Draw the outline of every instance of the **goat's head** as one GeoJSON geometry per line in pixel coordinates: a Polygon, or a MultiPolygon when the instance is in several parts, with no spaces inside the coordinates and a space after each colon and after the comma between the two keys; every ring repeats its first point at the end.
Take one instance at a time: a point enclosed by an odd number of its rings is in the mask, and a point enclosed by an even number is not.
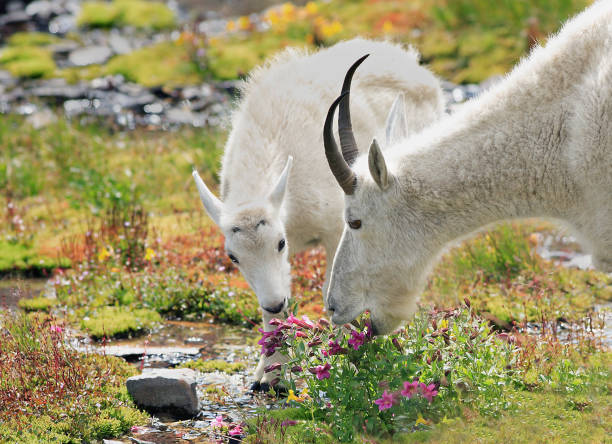
{"type": "Polygon", "coordinates": [[[288,248],[285,236],[284,224],[281,217],[281,211],[293,158],[290,155],[284,169],[271,192],[260,200],[250,201],[235,207],[222,203],[206,186],[195,169],[193,174],[202,202],[209,216],[221,229],[225,237],[225,250],[231,260],[240,270],[256,294],[261,308],[271,314],[276,314],[285,309],[290,295],[290,267],[288,259],[288,248]]]}
{"type": "MultiPolygon", "coordinates": [[[[349,108],[350,83],[354,71],[365,57],[356,62],[349,70],[345,78],[342,95],[330,106],[324,129],[324,141],[326,154],[330,168],[345,193],[345,226],[339,246],[335,254],[326,302],[335,324],[342,324],[350,321],[366,310],[370,310],[373,329],[376,334],[387,334],[399,326],[402,320],[412,317],[416,307],[416,297],[422,287],[427,262],[424,254],[422,259],[416,252],[427,251],[427,236],[423,236],[420,227],[419,209],[415,208],[413,212],[414,220],[406,216],[412,211],[404,208],[408,204],[401,196],[400,189],[401,183],[388,168],[378,143],[374,139],[367,156],[357,157],[358,152],[352,132],[349,108]],[[338,128],[342,150],[338,149],[331,129],[335,110],[339,106],[338,128]],[[412,256],[402,254],[402,250],[416,253],[412,256]],[[397,227],[406,225],[401,234],[397,232],[397,227]]],[[[387,120],[386,145],[392,145],[406,136],[404,97],[399,97],[394,104],[387,120]]]]}

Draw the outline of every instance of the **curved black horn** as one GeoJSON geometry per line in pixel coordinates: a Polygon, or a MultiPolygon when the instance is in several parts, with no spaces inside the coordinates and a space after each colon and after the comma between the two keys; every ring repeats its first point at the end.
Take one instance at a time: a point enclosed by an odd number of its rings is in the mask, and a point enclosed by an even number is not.
{"type": "Polygon", "coordinates": [[[336,179],[341,187],[348,196],[354,193],[355,175],[339,150],[334,137],[333,130],[333,119],[335,111],[339,104],[348,96],[348,92],[338,97],[329,108],[324,126],[323,135],[326,156],[331,170],[336,179]]]}
{"type": "Polygon", "coordinates": [[[345,76],[342,88],[342,94],[347,94],[346,100],[341,101],[340,103],[338,119],[338,128],[342,154],[349,167],[353,163],[359,154],[357,146],[352,129],[350,113],[350,92],[352,77],[358,67],[370,54],[366,54],[359,59],[350,67],[345,76]]]}

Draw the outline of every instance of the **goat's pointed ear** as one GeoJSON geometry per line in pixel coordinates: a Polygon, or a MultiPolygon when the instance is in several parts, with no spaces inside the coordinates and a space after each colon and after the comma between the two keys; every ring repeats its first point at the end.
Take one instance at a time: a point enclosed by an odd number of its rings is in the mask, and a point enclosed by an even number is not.
{"type": "Polygon", "coordinates": [[[408,135],[408,130],[405,112],[405,103],[404,94],[400,93],[396,98],[387,117],[385,135],[385,147],[388,147],[407,137],[408,135]]]}
{"type": "Polygon", "coordinates": [[[286,164],[274,188],[268,197],[270,201],[276,208],[280,208],[281,204],[282,204],[286,189],[289,175],[292,167],[293,157],[289,156],[286,164]]]}
{"type": "Polygon", "coordinates": [[[381,150],[375,138],[369,148],[368,163],[370,172],[374,180],[378,185],[381,190],[385,191],[389,186],[389,180],[387,167],[381,150]]]}
{"type": "Polygon", "coordinates": [[[195,168],[194,167],[192,174],[194,178],[201,200],[209,217],[218,225],[219,225],[220,216],[222,208],[222,203],[207,187],[203,181],[195,168]]]}

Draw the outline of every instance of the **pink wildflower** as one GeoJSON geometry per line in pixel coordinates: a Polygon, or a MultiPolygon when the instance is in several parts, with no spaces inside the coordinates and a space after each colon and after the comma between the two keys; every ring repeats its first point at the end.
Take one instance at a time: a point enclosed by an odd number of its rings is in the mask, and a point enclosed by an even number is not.
{"type": "Polygon", "coordinates": [[[140,427],[136,426],[132,426],[130,429],[131,433],[138,433],[140,431],[140,427]]]}
{"type": "Polygon", "coordinates": [[[57,325],[51,325],[50,328],[51,332],[57,333],[60,334],[63,332],[63,328],[57,325]]]}
{"type": "Polygon", "coordinates": [[[295,332],[295,336],[296,338],[300,337],[298,338],[304,338],[308,336],[303,332],[298,330],[298,331],[295,332]]]}
{"type": "Polygon", "coordinates": [[[356,331],[357,330],[351,330],[351,337],[348,341],[349,345],[353,346],[354,350],[358,350],[360,346],[364,344],[365,338],[365,333],[361,333],[356,331]]]}
{"type": "Polygon", "coordinates": [[[410,398],[417,393],[418,385],[419,387],[419,382],[416,380],[411,383],[407,381],[406,380],[403,384],[404,388],[400,391],[401,395],[407,398],[410,398]]]}
{"type": "Polygon", "coordinates": [[[315,324],[305,315],[302,316],[302,321],[305,325],[307,328],[311,328],[311,329],[315,327],[315,324]]]}
{"type": "Polygon", "coordinates": [[[423,397],[427,399],[430,403],[433,401],[433,397],[437,395],[438,391],[435,389],[435,385],[431,384],[427,386],[423,383],[421,383],[420,386],[421,393],[423,397]]]}
{"type": "Polygon", "coordinates": [[[281,423],[281,427],[284,427],[293,426],[297,424],[297,421],[293,420],[285,420],[281,423]]]}
{"type": "Polygon", "coordinates": [[[243,431],[240,425],[236,425],[236,426],[229,430],[229,435],[232,436],[239,436],[243,434],[243,431]]]}
{"type": "Polygon", "coordinates": [[[330,377],[329,368],[330,370],[331,366],[328,362],[324,365],[320,365],[309,369],[311,373],[316,375],[317,379],[322,380],[322,379],[326,379],[330,377]]]}
{"type": "Polygon", "coordinates": [[[211,424],[210,424],[212,428],[222,428],[228,425],[223,421],[223,417],[220,415],[218,415],[215,419],[211,421],[211,424]]]}
{"type": "Polygon", "coordinates": [[[393,395],[392,393],[388,393],[385,389],[381,397],[373,402],[378,405],[379,411],[382,411],[388,409],[392,407],[394,402],[393,395]]]}

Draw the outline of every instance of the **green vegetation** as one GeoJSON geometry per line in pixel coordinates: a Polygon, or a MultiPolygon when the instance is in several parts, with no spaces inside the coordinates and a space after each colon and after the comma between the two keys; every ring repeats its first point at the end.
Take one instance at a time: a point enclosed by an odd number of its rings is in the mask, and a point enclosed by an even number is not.
{"type": "Polygon", "coordinates": [[[70,261],[64,258],[56,259],[52,259],[41,254],[34,248],[26,243],[22,243],[17,241],[0,241],[0,275],[11,274],[19,274],[31,276],[49,276],[54,269],[59,268],[66,268],[70,266],[70,261]]]}
{"type": "Polygon", "coordinates": [[[82,313],[79,311],[78,319],[82,319],[80,326],[85,331],[94,339],[127,337],[136,334],[142,334],[160,322],[161,318],[157,312],[145,309],[128,309],[123,307],[105,306],[93,310],[82,313]]]}
{"type": "Polygon", "coordinates": [[[194,369],[204,373],[208,373],[217,371],[230,374],[242,371],[246,369],[246,364],[243,362],[229,362],[221,360],[210,359],[208,360],[200,359],[186,362],[179,367],[181,367],[194,369]]]}
{"type": "Polygon", "coordinates": [[[124,383],[126,378],[135,374],[135,370],[121,359],[93,354],[80,354],[64,343],[64,326],[54,318],[46,316],[29,316],[0,313],[0,415],[0,442],[53,442],[66,443],[87,442],[120,436],[130,430],[131,426],[145,423],[148,417],[136,409],[128,395],[124,383]]]}
{"type": "Polygon", "coordinates": [[[13,47],[6,47],[0,51],[0,65],[16,77],[30,78],[47,77],[54,73],[56,67],[50,52],[46,49],[34,46],[17,46],[13,47]]]}
{"type": "Polygon", "coordinates": [[[580,320],[598,302],[612,300],[612,279],[604,273],[574,269],[561,268],[535,254],[533,250],[537,243],[538,236],[531,236],[532,232],[537,231],[535,226],[527,224],[507,224],[483,234],[455,249],[445,256],[433,272],[422,300],[442,306],[454,306],[466,297],[470,298],[474,307],[481,313],[487,313],[504,322],[554,320],[561,319],[580,320]]]}
{"type": "Polygon", "coordinates": [[[170,87],[198,83],[202,81],[202,76],[197,65],[191,61],[190,56],[185,47],[174,42],[162,42],[133,52],[128,54],[116,56],[105,66],[104,71],[109,74],[121,74],[127,79],[149,87],[158,86],[170,87]]]}
{"type": "Polygon", "coordinates": [[[62,39],[52,34],[40,32],[18,32],[11,35],[7,40],[8,45],[13,47],[18,46],[46,46],[59,43],[63,40],[62,39]]]}
{"type": "Polygon", "coordinates": [[[108,28],[115,26],[132,26],[139,28],[158,30],[169,28],[175,26],[175,18],[173,12],[163,3],[154,1],[134,0],[113,0],[112,2],[98,1],[87,1],[83,3],[78,20],[79,25],[84,26],[108,28]]]}
{"type": "Polygon", "coordinates": [[[20,299],[17,306],[27,312],[33,312],[40,311],[49,312],[51,308],[57,304],[58,300],[45,297],[34,297],[36,298],[24,299],[20,299]]]}
{"type": "Polygon", "coordinates": [[[291,409],[263,413],[249,423],[249,434],[265,442],[288,434],[287,442],[367,442],[372,438],[392,442],[437,442],[450,434],[453,442],[481,439],[485,442],[529,443],[535,434],[559,441],[596,442],[607,434],[611,422],[606,413],[612,406],[610,392],[612,355],[600,349],[592,337],[584,338],[573,344],[562,344],[552,335],[538,337],[493,332],[489,324],[476,316],[466,299],[466,306],[448,310],[420,311],[405,329],[386,337],[370,338],[366,320],[351,330],[340,331],[329,328],[329,324],[291,317],[277,323],[277,330],[264,335],[263,352],[272,352],[280,348],[290,359],[283,366],[283,384],[290,392],[282,402],[291,409]]]}

